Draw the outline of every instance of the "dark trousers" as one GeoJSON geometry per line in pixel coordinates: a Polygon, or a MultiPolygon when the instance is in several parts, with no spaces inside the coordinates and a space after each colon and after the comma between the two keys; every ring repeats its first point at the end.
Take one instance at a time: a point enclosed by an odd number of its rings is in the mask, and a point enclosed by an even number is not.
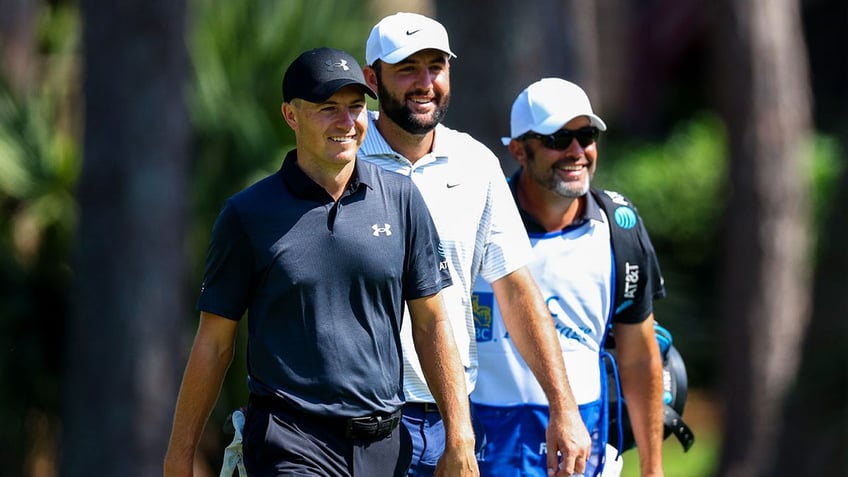
{"type": "Polygon", "coordinates": [[[387,437],[372,439],[349,438],[345,428],[346,419],[320,417],[265,403],[251,403],[247,411],[243,437],[243,450],[245,467],[250,477],[312,476],[337,477],[360,477],[405,476],[411,460],[412,446],[409,434],[403,425],[397,426],[387,437]]]}

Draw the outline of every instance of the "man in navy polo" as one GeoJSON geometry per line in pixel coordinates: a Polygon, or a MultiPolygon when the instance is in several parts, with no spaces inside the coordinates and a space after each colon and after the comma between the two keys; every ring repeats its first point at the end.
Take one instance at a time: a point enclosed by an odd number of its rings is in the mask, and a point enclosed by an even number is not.
{"type": "Polygon", "coordinates": [[[441,255],[438,235],[421,197],[411,180],[355,158],[368,126],[364,94],[374,97],[355,59],[341,50],[322,48],[303,53],[289,66],[283,80],[283,116],[296,135],[297,149],[288,153],[279,171],[228,199],[213,228],[199,304],[200,323],[180,391],[165,467],[165,475],[191,475],[194,452],[232,358],[238,320],[248,311],[248,384],[251,394],[243,432],[244,465],[250,476],[307,475],[369,476],[405,475],[411,457],[410,436],[400,423],[400,409],[403,403],[400,330],[404,303],[409,307],[416,347],[450,434],[450,448],[440,466],[452,475],[476,475],[473,433],[462,367],[440,291],[451,283],[446,257],[441,255]]]}

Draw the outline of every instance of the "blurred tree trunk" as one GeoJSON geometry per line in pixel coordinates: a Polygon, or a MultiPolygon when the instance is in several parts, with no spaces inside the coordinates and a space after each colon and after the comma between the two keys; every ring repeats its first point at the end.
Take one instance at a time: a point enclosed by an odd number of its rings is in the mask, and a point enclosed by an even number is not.
{"type": "Polygon", "coordinates": [[[34,82],[36,71],[36,31],[37,7],[40,2],[36,0],[0,0],[0,68],[1,76],[7,79],[13,91],[21,93],[35,90],[34,82]]]}
{"type": "MultiPolygon", "coordinates": [[[[774,475],[778,475],[778,469],[790,469],[803,455],[805,475],[842,475],[848,467],[848,343],[848,280],[845,273],[848,268],[848,223],[845,219],[844,204],[848,203],[848,166],[843,157],[842,172],[834,197],[827,197],[829,215],[820,233],[814,285],[813,318],[806,338],[798,383],[789,401],[784,421],[786,427],[778,450],[774,475]]],[[[812,70],[817,73],[812,78],[817,99],[816,110],[817,123],[821,129],[840,138],[843,153],[848,150],[848,90],[844,87],[848,80],[848,54],[835,55],[828,48],[833,44],[848,44],[848,30],[845,26],[848,15],[848,4],[835,0],[828,0],[806,4],[805,21],[812,70]]]]}
{"type": "Polygon", "coordinates": [[[188,124],[183,92],[187,69],[185,38],[186,4],[184,0],[82,0],[85,113],[84,160],[78,192],[80,219],[76,263],[75,310],[69,332],[61,475],[161,476],[161,463],[167,443],[179,377],[188,345],[186,338],[185,256],[184,245],[188,124]]]}
{"type": "MultiPolygon", "coordinates": [[[[848,359],[845,354],[848,349],[848,323],[845,316],[848,311],[848,284],[844,275],[848,267],[848,224],[845,220],[844,204],[848,201],[848,167],[844,167],[836,195],[833,199],[830,219],[823,229],[821,256],[816,268],[813,316],[805,341],[797,385],[790,396],[784,418],[785,426],[776,454],[771,475],[780,475],[780,469],[790,469],[802,462],[801,474],[815,476],[843,475],[848,464],[848,359]]],[[[848,137],[843,137],[843,150],[848,150],[848,137]]]]}
{"type": "MultiPolygon", "coordinates": [[[[811,110],[807,61],[801,29],[799,0],[731,0],[722,2],[724,20],[717,23],[717,54],[722,111],[729,131],[730,155],[730,178],[720,291],[721,347],[719,351],[725,411],[723,447],[719,467],[719,476],[752,477],[770,475],[780,435],[787,430],[782,425],[782,407],[797,377],[802,340],[808,326],[810,312],[809,217],[806,149],[811,127],[811,110]]],[[[804,476],[809,455],[792,453],[794,471],[804,476]]]]}
{"type": "Polygon", "coordinates": [[[588,93],[596,109],[602,111],[598,61],[597,4],[578,0],[539,0],[529,9],[526,4],[505,0],[476,0],[461,2],[436,0],[436,17],[448,29],[451,47],[458,57],[451,62],[451,107],[446,120],[449,126],[469,133],[493,150],[501,159],[503,169],[509,173],[517,167],[500,141],[500,137],[509,135],[511,105],[519,92],[533,82],[547,76],[558,76],[580,84],[588,93]]]}

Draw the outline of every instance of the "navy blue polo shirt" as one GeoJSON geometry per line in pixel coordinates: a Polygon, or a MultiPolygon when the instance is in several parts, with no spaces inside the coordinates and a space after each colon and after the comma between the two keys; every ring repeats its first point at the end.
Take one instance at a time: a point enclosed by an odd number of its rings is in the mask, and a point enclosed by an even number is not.
{"type": "Polygon", "coordinates": [[[410,179],[359,160],[349,186],[337,202],[298,167],[296,151],[289,152],[280,170],[228,199],[212,230],[204,279],[198,309],[238,321],[247,310],[248,322],[248,387],[253,394],[277,396],[305,412],[329,416],[358,416],[397,409],[402,403],[401,328],[403,301],[433,295],[452,283],[444,256],[440,256],[439,239],[425,203],[410,179]]]}

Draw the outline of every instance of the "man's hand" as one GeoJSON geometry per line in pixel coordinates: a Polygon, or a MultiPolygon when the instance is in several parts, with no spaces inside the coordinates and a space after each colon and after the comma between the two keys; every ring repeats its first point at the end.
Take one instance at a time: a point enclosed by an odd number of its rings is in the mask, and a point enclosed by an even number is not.
{"type": "Polygon", "coordinates": [[[585,470],[587,461],[591,454],[591,438],[581,418],[579,412],[575,411],[566,412],[561,410],[555,410],[552,406],[548,426],[546,431],[548,476],[567,477],[573,474],[582,474],[585,470]]]}
{"type": "Polygon", "coordinates": [[[464,445],[460,446],[452,445],[446,445],[445,451],[439,460],[433,477],[461,476],[464,477],[475,477],[479,476],[479,471],[474,452],[473,440],[470,445],[464,445]]]}
{"type": "Polygon", "coordinates": [[[565,477],[583,472],[591,451],[591,439],[583,423],[567,377],[558,336],[548,309],[536,283],[526,266],[491,283],[501,310],[505,326],[516,347],[544,391],[550,406],[550,419],[546,433],[548,476],[565,477]]]}
{"type": "Polygon", "coordinates": [[[192,476],[194,455],[203,430],[216,401],[234,353],[238,322],[221,316],[206,312],[201,312],[201,317],[180,388],[170,437],[163,467],[163,475],[167,477],[192,476]]]}

